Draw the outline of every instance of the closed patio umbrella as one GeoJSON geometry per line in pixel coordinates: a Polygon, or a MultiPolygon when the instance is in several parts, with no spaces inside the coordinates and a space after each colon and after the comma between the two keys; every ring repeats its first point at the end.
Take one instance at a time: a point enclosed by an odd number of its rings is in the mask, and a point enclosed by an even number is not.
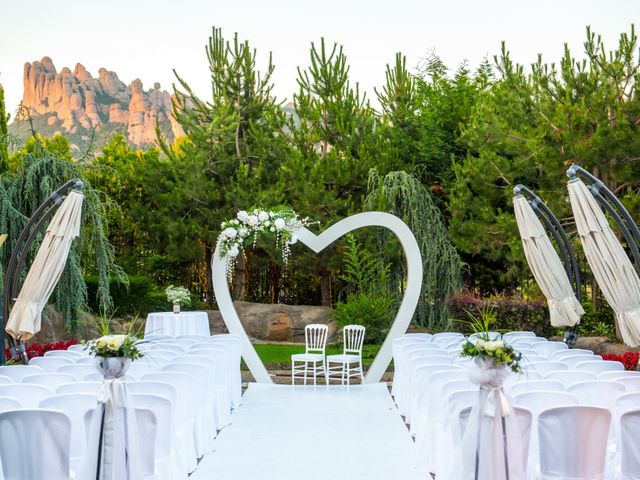
{"type": "Polygon", "coordinates": [[[28,272],[23,285],[10,313],[6,328],[7,333],[17,339],[27,340],[40,330],[41,322],[41,314],[62,274],[66,264],[72,240],[79,235],[83,197],[82,193],[75,191],[71,191],[55,213],[48,226],[42,242],[31,267],[28,272]]]}
{"type": "Polygon", "coordinates": [[[634,347],[640,345],[640,280],[629,258],[609,225],[608,221],[596,200],[582,181],[576,178],[569,182],[568,187],[570,200],[578,231],[588,263],[603,294],[615,313],[623,340],[628,345],[634,347]]]}
{"type": "Polygon", "coordinates": [[[584,310],[576,297],[564,267],[543,226],[525,197],[517,194],[513,199],[515,215],[523,246],[525,255],[536,282],[547,300],[550,314],[551,325],[555,327],[570,327],[579,322],[584,310]]]}

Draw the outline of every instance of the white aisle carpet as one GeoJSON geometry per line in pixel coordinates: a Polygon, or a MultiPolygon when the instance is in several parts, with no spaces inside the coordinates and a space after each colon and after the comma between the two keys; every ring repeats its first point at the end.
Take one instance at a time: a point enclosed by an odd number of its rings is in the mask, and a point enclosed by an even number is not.
{"type": "Polygon", "coordinates": [[[233,415],[233,423],[222,431],[216,440],[214,452],[204,458],[189,480],[424,480],[424,475],[414,469],[414,444],[384,384],[358,385],[347,388],[339,386],[295,387],[280,385],[251,384],[243,399],[243,404],[233,415]]]}

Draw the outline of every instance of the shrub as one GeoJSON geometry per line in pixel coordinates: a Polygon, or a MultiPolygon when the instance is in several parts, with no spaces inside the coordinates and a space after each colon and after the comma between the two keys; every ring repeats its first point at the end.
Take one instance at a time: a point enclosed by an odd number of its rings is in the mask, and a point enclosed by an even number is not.
{"type": "Polygon", "coordinates": [[[395,300],[393,295],[377,292],[361,292],[348,295],[346,301],[336,304],[333,314],[333,318],[340,327],[352,324],[362,325],[366,327],[365,340],[366,343],[382,343],[386,337],[390,327],[395,311],[395,300]]]}
{"type": "MultiPolygon", "coordinates": [[[[40,357],[44,355],[46,352],[54,350],[66,350],[69,346],[77,344],[77,340],[73,339],[71,340],[45,343],[43,344],[31,343],[26,346],[26,351],[28,358],[40,357]]],[[[11,358],[11,354],[8,347],[5,351],[6,358],[9,359],[11,358]]]]}
{"type": "Polygon", "coordinates": [[[607,337],[612,340],[616,340],[616,330],[613,310],[606,304],[603,304],[597,311],[593,311],[592,306],[590,302],[585,302],[584,307],[585,313],[582,318],[579,327],[578,334],[581,336],[602,336],[607,337]]]}
{"type": "Polygon", "coordinates": [[[464,333],[471,333],[468,322],[469,318],[468,312],[476,313],[488,305],[495,311],[496,321],[493,328],[499,331],[510,331],[529,330],[535,332],[537,336],[548,337],[558,334],[558,330],[549,323],[548,308],[545,299],[525,299],[515,295],[497,295],[485,300],[473,292],[465,291],[460,294],[448,298],[447,305],[452,317],[451,329],[464,333]]]}
{"type": "Polygon", "coordinates": [[[618,361],[624,364],[626,370],[636,370],[638,366],[638,362],[640,355],[640,353],[636,352],[626,352],[622,355],[610,354],[606,353],[602,354],[603,360],[614,361],[618,361]]]}

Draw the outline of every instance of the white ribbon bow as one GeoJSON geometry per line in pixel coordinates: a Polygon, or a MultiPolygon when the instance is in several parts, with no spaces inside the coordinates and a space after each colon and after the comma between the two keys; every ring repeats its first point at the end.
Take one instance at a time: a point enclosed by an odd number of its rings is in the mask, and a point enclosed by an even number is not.
{"type": "Polygon", "coordinates": [[[488,394],[483,407],[483,411],[484,415],[491,418],[495,418],[499,413],[503,417],[508,417],[511,413],[511,409],[506,395],[502,387],[492,387],[482,386],[481,388],[488,390],[488,394]]]}
{"type": "Polygon", "coordinates": [[[126,396],[124,382],[124,376],[122,377],[105,379],[98,394],[98,402],[102,404],[108,404],[113,408],[122,408],[126,407],[126,396]]]}

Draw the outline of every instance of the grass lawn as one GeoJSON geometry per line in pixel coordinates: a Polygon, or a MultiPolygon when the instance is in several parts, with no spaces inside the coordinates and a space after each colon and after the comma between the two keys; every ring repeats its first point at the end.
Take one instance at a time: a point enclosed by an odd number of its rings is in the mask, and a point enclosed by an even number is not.
{"type": "MultiPolygon", "coordinates": [[[[290,364],[291,354],[304,353],[305,349],[304,344],[298,345],[268,344],[255,344],[254,346],[259,356],[265,365],[285,364],[290,364]]],[[[363,363],[368,364],[372,363],[374,357],[381,345],[366,345],[363,352],[363,363]]],[[[342,353],[342,345],[327,346],[326,351],[326,355],[338,354],[342,353]]]]}

